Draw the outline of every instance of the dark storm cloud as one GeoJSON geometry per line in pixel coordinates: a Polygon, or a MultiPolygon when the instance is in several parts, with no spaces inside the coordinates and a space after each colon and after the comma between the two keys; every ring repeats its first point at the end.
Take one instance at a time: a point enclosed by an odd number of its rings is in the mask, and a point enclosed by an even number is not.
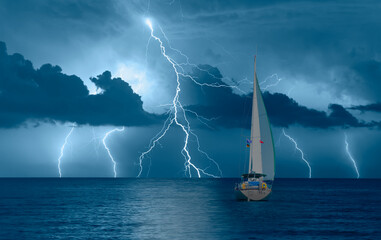
{"type": "Polygon", "coordinates": [[[355,127],[366,126],[366,124],[360,122],[340,105],[334,104],[329,105],[328,109],[330,113],[328,114],[325,112],[312,109],[300,105],[294,100],[284,94],[278,93],[271,94],[266,91],[263,95],[264,101],[267,108],[270,121],[275,126],[287,127],[291,125],[299,125],[307,127],[319,128],[340,127],[355,127]]]}
{"type": "Polygon", "coordinates": [[[7,18],[9,24],[4,24],[4,28],[11,28],[16,25],[27,31],[36,31],[42,37],[51,34],[51,38],[61,37],[67,39],[73,37],[74,33],[81,33],[82,35],[99,36],[100,33],[107,34],[114,34],[119,31],[116,22],[122,22],[126,24],[129,22],[127,14],[121,14],[118,10],[118,5],[116,1],[108,1],[108,5],[103,1],[98,1],[54,0],[48,1],[38,0],[17,2],[9,0],[2,0],[0,6],[0,13],[7,18]]]}
{"type": "MultiPolygon", "coordinates": [[[[262,59],[261,72],[267,75],[276,72],[289,79],[296,76],[300,76],[298,81],[308,82],[315,86],[324,85],[332,99],[350,97],[351,104],[359,99],[374,102],[381,102],[381,81],[376,77],[379,73],[378,67],[381,49],[381,28],[380,1],[368,1],[365,5],[355,1],[338,2],[334,1],[321,1],[312,3],[308,1],[194,1],[182,1],[182,18],[180,18],[175,10],[157,2],[151,6],[156,16],[161,16],[160,20],[176,29],[175,33],[178,38],[184,39],[209,38],[217,41],[238,59],[237,63],[228,63],[234,68],[229,75],[235,76],[249,68],[247,64],[255,50],[256,44],[262,59]],[[180,19],[184,19],[179,25],[180,19]]],[[[205,53],[202,59],[208,59],[209,54],[205,53]]],[[[230,57],[224,53],[225,60],[230,57]]],[[[225,73],[229,66],[224,66],[225,73]]],[[[217,62],[207,62],[213,65],[217,62]]]]}
{"type": "MultiPolygon", "coordinates": [[[[361,122],[348,112],[343,106],[336,104],[329,105],[328,110],[329,113],[305,107],[297,103],[296,101],[281,93],[274,93],[264,92],[263,97],[269,118],[272,125],[282,127],[287,127],[293,125],[299,125],[304,127],[319,128],[342,127],[370,127],[378,124],[376,123],[367,123],[361,122]]],[[[184,96],[185,102],[193,98],[202,99],[198,104],[188,105],[187,108],[200,114],[208,118],[216,118],[215,123],[225,127],[233,127],[248,128],[250,125],[250,119],[251,103],[252,99],[251,94],[239,96],[233,93],[232,89],[228,88],[201,88],[189,81],[184,82],[186,86],[184,96]],[[187,92],[189,88],[192,92],[187,92]]],[[[225,84],[221,80],[221,75],[217,69],[212,67],[203,65],[201,68],[206,69],[216,77],[212,77],[208,73],[195,69],[193,74],[200,82],[225,84]]]]}
{"type": "Polygon", "coordinates": [[[8,55],[6,51],[6,44],[0,41],[0,127],[16,127],[24,123],[29,120],[46,121],[75,122],[79,124],[102,125],[114,125],[135,126],[151,124],[160,119],[155,115],[149,114],[143,110],[140,96],[134,93],[128,83],[119,78],[111,78],[111,73],[107,71],[91,80],[102,92],[101,94],[91,95],[81,79],[74,75],[70,76],[62,73],[62,69],[58,66],[54,66],[47,64],[36,70],[33,67],[32,63],[19,54],[8,55]]]}
{"type": "Polygon", "coordinates": [[[368,95],[368,99],[380,101],[381,81],[381,62],[373,59],[369,60],[359,61],[353,64],[351,68],[356,74],[352,81],[360,83],[358,87],[358,91],[362,91],[368,95]]]}
{"type": "Polygon", "coordinates": [[[375,112],[380,112],[381,114],[381,103],[372,103],[374,104],[363,105],[355,106],[348,108],[351,109],[356,110],[360,110],[362,112],[370,111],[375,112]]]}
{"type": "Polygon", "coordinates": [[[79,76],[88,84],[88,76],[95,76],[100,69],[111,69],[114,59],[119,60],[115,55],[121,51],[118,42],[121,36],[126,34],[124,30],[131,27],[132,18],[128,8],[119,6],[117,1],[96,1],[58,0],[46,1],[42,0],[18,1],[5,0],[0,2],[0,41],[6,42],[10,53],[20,52],[31,60],[36,67],[40,67],[43,63],[54,63],[59,65],[67,72],[79,76]],[[114,51],[117,46],[118,50],[114,51]]]}

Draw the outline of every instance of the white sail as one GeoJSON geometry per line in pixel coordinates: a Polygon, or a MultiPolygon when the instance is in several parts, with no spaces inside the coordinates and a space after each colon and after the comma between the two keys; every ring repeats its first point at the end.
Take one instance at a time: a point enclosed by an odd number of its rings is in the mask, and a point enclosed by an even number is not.
{"type": "Polygon", "coordinates": [[[260,89],[257,79],[256,72],[256,57],[255,59],[253,93],[252,110],[250,146],[250,154],[248,174],[242,174],[240,183],[236,185],[235,190],[236,196],[238,200],[256,201],[267,200],[271,193],[275,173],[274,168],[274,158],[275,160],[272,135],[270,125],[260,89]]]}
{"type": "Polygon", "coordinates": [[[274,177],[274,156],[273,141],[270,126],[268,119],[267,114],[260,89],[257,79],[256,72],[256,61],[255,59],[254,76],[254,82],[253,97],[252,108],[251,131],[251,136],[249,169],[249,173],[253,172],[267,175],[265,176],[266,179],[272,180],[274,177]]]}

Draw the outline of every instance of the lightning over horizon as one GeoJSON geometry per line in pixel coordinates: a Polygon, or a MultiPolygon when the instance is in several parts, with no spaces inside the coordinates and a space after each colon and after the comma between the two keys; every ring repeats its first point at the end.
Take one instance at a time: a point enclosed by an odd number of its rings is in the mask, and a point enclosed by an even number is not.
{"type": "Polygon", "coordinates": [[[284,128],[281,130],[283,131],[283,135],[289,139],[290,141],[294,143],[296,150],[297,150],[301,153],[301,157],[304,162],[305,162],[309,169],[309,178],[311,178],[311,174],[312,170],[310,165],[308,161],[304,158],[304,154],[302,150],[298,147],[297,142],[290,136],[285,133],[284,128]]]}
{"type": "Polygon", "coordinates": [[[106,143],[106,141],[109,135],[117,131],[120,132],[124,131],[125,127],[124,126],[120,128],[115,128],[107,132],[106,133],[102,140],[104,147],[105,148],[107,152],[109,157],[111,160],[113,164],[114,179],[115,178],[117,177],[117,173],[116,168],[117,164],[113,157],[109,148],[106,143]]]}
{"type": "MultiPolygon", "coordinates": [[[[381,133],[381,45],[376,43],[381,37],[380,30],[381,14],[377,14],[381,4],[350,3],[344,4],[328,1],[309,2],[279,1],[264,3],[260,1],[186,1],[182,0],[82,1],[25,1],[21,4],[12,4],[13,0],[2,0],[0,4],[0,18],[6,25],[0,28],[0,97],[0,177],[82,177],[135,178],[140,173],[140,178],[209,178],[209,174],[219,177],[238,177],[250,157],[243,159],[249,152],[244,143],[260,122],[260,135],[266,140],[261,153],[265,158],[269,151],[267,125],[271,130],[277,178],[300,177],[307,179],[311,167],[311,178],[380,178],[381,133]],[[282,128],[296,143],[309,167],[292,141],[284,135],[282,128]],[[258,114],[253,113],[253,103],[258,105],[258,114]],[[124,131],[110,131],[124,127],[124,131]]],[[[264,169],[270,166],[264,157],[264,169]]]]}
{"type": "MultiPolygon", "coordinates": [[[[183,65],[191,65],[197,68],[198,66],[190,64],[187,56],[180,51],[169,46],[169,48],[185,58],[187,63],[179,63],[177,62],[167,54],[166,49],[162,40],[154,34],[153,26],[151,20],[147,18],[145,22],[150,29],[150,39],[152,38],[158,42],[160,47],[161,53],[164,57],[171,65],[176,75],[176,83],[177,83],[175,95],[168,113],[168,117],[164,123],[163,127],[151,140],[148,150],[142,153],[139,158],[139,165],[140,169],[137,177],[141,176],[143,169],[143,161],[146,155],[154,149],[159,140],[163,138],[173,124],[177,125],[181,129],[185,136],[184,143],[181,153],[185,159],[184,166],[184,173],[190,177],[192,177],[192,170],[196,173],[198,178],[201,178],[202,174],[211,177],[219,177],[208,172],[204,169],[198,167],[193,163],[188,144],[190,135],[195,137],[198,147],[198,151],[205,156],[216,165],[221,175],[223,175],[217,163],[207,154],[201,150],[197,135],[191,130],[190,123],[187,118],[186,111],[183,107],[180,101],[180,96],[181,88],[180,77],[185,77],[190,79],[195,83],[201,86],[220,87],[228,87],[228,85],[209,84],[199,83],[191,76],[185,73],[183,65]],[[181,123],[181,119],[186,123],[181,123]]],[[[165,39],[167,39],[166,34],[161,30],[165,39]]],[[[203,69],[199,68],[199,70],[204,71],[203,69]]]]}
{"type": "Polygon", "coordinates": [[[354,166],[357,176],[357,179],[361,177],[360,176],[357,165],[355,160],[351,154],[349,150],[349,145],[347,137],[347,135],[345,132],[344,134],[345,138],[344,136],[345,146],[346,152],[348,156],[352,162],[354,166]]]}
{"type": "Polygon", "coordinates": [[[61,159],[63,158],[64,154],[64,150],[69,138],[71,135],[75,127],[75,125],[73,125],[71,129],[67,135],[66,135],[63,145],[61,147],[60,151],[60,155],[58,159],[58,164],[57,168],[58,166],[59,175],[60,179],[62,177],[61,168],[61,159]]]}

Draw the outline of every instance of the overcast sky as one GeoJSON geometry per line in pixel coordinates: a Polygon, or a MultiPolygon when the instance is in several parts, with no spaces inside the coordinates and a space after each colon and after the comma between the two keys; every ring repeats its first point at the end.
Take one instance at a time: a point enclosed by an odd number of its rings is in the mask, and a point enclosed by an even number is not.
{"type": "MultiPolygon", "coordinates": [[[[257,73],[272,127],[276,153],[276,177],[308,177],[308,168],[291,141],[282,134],[282,130],[295,139],[312,167],[312,177],[358,177],[345,146],[346,133],[350,152],[356,162],[361,178],[380,178],[381,74],[381,3],[377,1],[314,2],[302,1],[199,1],[165,1],[3,1],[0,6],[0,177],[31,176],[58,177],[57,166],[61,148],[71,128],[75,127],[63,152],[61,164],[63,177],[113,176],[113,164],[101,140],[108,131],[125,126],[125,130],[112,132],[105,140],[117,165],[117,177],[135,177],[140,173],[139,156],[149,149],[150,141],[162,128],[176,92],[176,75],[171,65],[161,52],[159,42],[152,38],[146,20],[150,18],[154,32],[163,42],[169,56],[179,63],[193,63],[184,66],[184,72],[194,77],[198,82],[231,86],[222,88],[200,87],[187,78],[181,78],[180,101],[186,109],[193,133],[197,134],[201,149],[219,165],[219,169],[210,159],[198,151],[197,139],[192,135],[189,144],[189,150],[196,164],[215,176],[238,177],[247,169],[248,156],[245,141],[249,133],[248,113],[254,68],[253,59],[257,53],[257,73]],[[211,120],[196,117],[193,111],[211,120]]],[[[144,159],[142,176],[157,177],[182,177],[189,176],[184,170],[184,158],[181,152],[185,136],[181,128],[173,126],[144,159]]]]}

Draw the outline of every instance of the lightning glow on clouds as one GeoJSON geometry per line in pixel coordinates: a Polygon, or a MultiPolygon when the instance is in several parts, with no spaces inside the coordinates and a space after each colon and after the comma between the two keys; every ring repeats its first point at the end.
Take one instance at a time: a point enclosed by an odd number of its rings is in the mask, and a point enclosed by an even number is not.
{"type": "Polygon", "coordinates": [[[147,80],[146,71],[142,70],[138,65],[131,62],[127,63],[129,64],[120,63],[117,67],[117,71],[115,76],[120,78],[130,84],[134,92],[141,96],[145,96],[151,88],[152,87],[150,81],[147,80]]]}

